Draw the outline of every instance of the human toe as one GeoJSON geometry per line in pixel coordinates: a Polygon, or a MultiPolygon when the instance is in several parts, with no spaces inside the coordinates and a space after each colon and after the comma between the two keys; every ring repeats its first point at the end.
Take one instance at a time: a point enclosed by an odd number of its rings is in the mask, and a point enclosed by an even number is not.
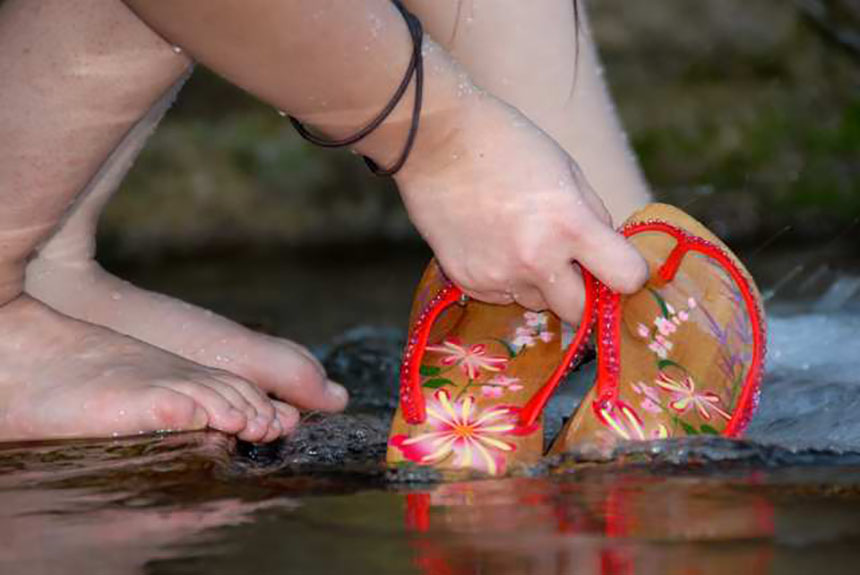
{"type": "Polygon", "coordinates": [[[123,431],[129,433],[134,433],[154,431],[188,431],[204,429],[209,425],[209,416],[207,410],[196,401],[186,394],[170,389],[156,387],[151,389],[136,405],[146,406],[143,410],[136,410],[137,416],[134,421],[129,422],[130,427],[123,431]]]}
{"type": "Polygon", "coordinates": [[[247,377],[260,385],[264,390],[289,403],[300,408],[334,412],[344,410],[348,400],[348,393],[344,387],[327,379],[323,369],[317,360],[295,351],[292,342],[271,338],[265,354],[259,351],[257,356],[249,358],[247,377]]]}
{"type": "Polygon", "coordinates": [[[277,416],[276,416],[281,425],[283,435],[287,435],[294,431],[299,425],[301,417],[299,412],[295,407],[283,402],[275,400],[273,404],[276,410],[277,416]]]}
{"type": "Polygon", "coordinates": [[[207,422],[209,427],[228,433],[236,433],[244,429],[248,421],[247,415],[211,386],[207,378],[201,376],[196,380],[168,381],[156,384],[157,387],[180,393],[191,399],[204,409],[207,415],[207,422]]]}

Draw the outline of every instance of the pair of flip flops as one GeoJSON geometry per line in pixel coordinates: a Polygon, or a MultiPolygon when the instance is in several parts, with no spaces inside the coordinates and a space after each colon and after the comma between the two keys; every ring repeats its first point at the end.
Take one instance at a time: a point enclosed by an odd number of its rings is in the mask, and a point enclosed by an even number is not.
{"type": "Polygon", "coordinates": [[[589,446],[608,448],[620,441],[639,441],[697,435],[740,436],[757,405],[765,351],[765,325],[760,296],[749,273],[727,247],[700,223],[674,207],[654,203],[631,217],[620,230],[648,261],[651,277],[640,291],[627,297],[613,292],[582,269],[587,302],[579,327],[568,326],[550,312],[533,312],[516,305],[498,306],[467,299],[444,275],[438,264],[431,262],[417,290],[401,372],[400,402],[389,437],[388,464],[410,463],[442,469],[472,470],[499,476],[516,466],[536,463],[546,452],[541,414],[556,387],[576,364],[594,336],[597,352],[597,375],[595,384],[549,448],[548,454],[589,446]]]}

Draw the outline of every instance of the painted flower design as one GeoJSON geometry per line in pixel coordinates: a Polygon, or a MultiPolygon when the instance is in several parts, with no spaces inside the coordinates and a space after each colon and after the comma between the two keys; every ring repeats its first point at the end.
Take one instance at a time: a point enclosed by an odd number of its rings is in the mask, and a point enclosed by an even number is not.
{"type": "Polygon", "coordinates": [[[635,440],[664,439],[669,436],[668,430],[665,425],[661,423],[648,435],[645,430],[645,424],[633,407],[622,401],[599,406],[596,410],[598,417],[604,425],[611,429],[614,434],[625,440],[635,440]]]}
{"type": "Polygon", "coordinates": [[[642,323],[638,324],[636,331],[641,338],[649,340],[647,347],[660,359],[667,359],[674,346],[670,338],[677,332],[680,325],[690,319],[689,312],[697,307],[695,299],[691,297],[687,300],[688,308],[677,310],[656,291],[652,291],[652,295],[657,299],[661,309],[661,314],[654,319],[652,328],[642,323]]]}
{"type": "Polygon", "coordinates": [[[505,440],[505,436],[511,435],[516,427],[516,415],[514,409],[508,406],[493,406],[482,412],[476,408],[474,396],[466,395],[453,401],[447,390],[437,390],[427,405],[427,425],[430,431],[411,437],[404,435],[394,435],[389,442],[399,450],[407,460],[423,465],[435,465],[453,456],[453,467],[474,469],[493,475],[503,474],[505,470],[506,455],[516,450],[515,444],[505,440]]]}
{"type": "Polygon", "coordinates": [[[523,389],[519,378],[510,377],[503,374],[498,374],[481,386],[481,392],[483,396],[497,398],[502,396],[506,391],[510,391],[514,392],[523,389]]]}
{"type": "Polygon", "coordinates": [[[691,376],[685,375],[680,381],[673,378],[661,371],[655,382],[657,386],[671,394],[672,399],[669,403],[669,407],[680,414],[686,413],[693,407],[702,418],[709,422],[712,418],[712,411],[726,420],[730,420],[732,416],[721,407],[722,401],[718,395],[710,391],[697,392],[695,382],[691,376]]]}
{"type": "Polygon", "coordinates": [[[523,315],[526,325],[533,328],[546,328],[548,322],[548,318],[547,314],[542,312],[538,312],[526,311],[523,315]]]}
{"type": "Polygon", "coordinates": [[[659,414],[664,411],[661,400],[657,391],[654,387],[648,385],[643,382],[632,383],[632,388],[636,394],[643,396],[639,406],[646,411],[653,414],[659,414]]]}
{"type": "Polygon", "coordinates": [[[486,354],[486,344],[476,344],[469,346],[463,346],[458,339],[447,339],[440,345],[427,346],[427,350],[444,354],[445,356],[441,361],[441,365],[448,366],[458,365],[469,379],[474,380],[480,375],[480,371],[498,372],[504,370],[508,362],[508,358],[501,356],[490,356],[486,354]]]}
{"type": "Polygon", "coordinates": [[[533,347],[539,341],[546,343],[551,342],[554,338],[555,334],[548,329],[549,315],[544,312],[537,312],[527,311],[523,313],[524,325],[517,327],[510,342],[511,346],[518,351],[526,347],[533,347]]]}

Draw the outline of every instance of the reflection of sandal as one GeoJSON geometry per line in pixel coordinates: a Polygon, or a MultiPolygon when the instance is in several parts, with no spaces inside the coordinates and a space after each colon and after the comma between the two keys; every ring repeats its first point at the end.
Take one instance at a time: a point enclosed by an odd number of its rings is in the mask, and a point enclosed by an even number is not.
{"type": "Polygon", "coordinates": [[[653,204],[631,217],[621,230],[648,261],[651,271],[649,282],[638,293],[624,298],[602,286],[598,288],[597,313],[598,380],[550,450],[555,453],[578,447],[610,447],[620,440],[644,440],[693,435],[718,435],[735,437],[742,433],[756,406],[765,350],[765,327],[760,297],[748,272],[726,246],[702,225],[675,207],[653,204]]]}
{"type": "Polygon", "coordinates": [[[492,475],[502,474],[515,463],[535,463],[543,453],[542,410],[556,386],[576,361],[589,335],[595,291],[593,282],[588,282],[586,313],[576,333],[564,326],[554,314],[531,312],[517,305],[498,306],[467,299],[445,278],[437,264],[431,263],[419,285],[413,307],[410,334],[404,354],[401,376],[400,404],[394,418],[389,443],[387,460],[389,464],[412,463],[443,469],[477,470],[492,475]]]}
{"type": "Polygon", "coordinates": [[[738,490],[735,483],[720,481],[690,484],[670,475],[627,474],[617,469],[608,473],[581,475],[573,485],[550,478],[520,478],[485,481],[444,483],[430,490],[405,493],[405,523],[416,566],[423,575],[510,572],[510,565],[524,566],[515,572],[621,574],[646,573],[768,573],[773,563],[774,505],[757,489],[738,490]],[[528,570],[525,566],[540,565],[539,569],[528,570]]]}

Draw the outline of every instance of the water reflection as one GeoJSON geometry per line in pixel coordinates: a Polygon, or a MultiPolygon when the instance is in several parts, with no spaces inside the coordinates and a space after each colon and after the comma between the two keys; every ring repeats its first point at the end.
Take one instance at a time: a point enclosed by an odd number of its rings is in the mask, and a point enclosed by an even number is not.
{"type": "Polygon", "coordinates": [[[414,534],[414,561],[424,575],[509,574],[672,574],[761,573],[770,571],[774,542],[774,507],[765,495],[749,487],[757,484],[754,476],[737,483],[720,483],[699,478],[660,477],[647,474],[601,475],[600,480],[560,481],[521,478],[440,485],[437,489],[406,493],[406,525],[414,534]]]}
{"type": "Polygon", "coordinates": [[[175,555],[175,546],[205,540],[213,534],[213,528],[246,523],[261,509],[290,507],[291,500],[283,498],[246,498],[247,493],[235,492],[228,495],[211,472],[226,461],[231,439],[216,433],[198,433],[105,442],[46,442],[42,444],[6,445],[0,452],[0,573],[52,574],[69,572],[90,574],[105,573],[120,575],[138,573],[151,561],[175,555]]]}

